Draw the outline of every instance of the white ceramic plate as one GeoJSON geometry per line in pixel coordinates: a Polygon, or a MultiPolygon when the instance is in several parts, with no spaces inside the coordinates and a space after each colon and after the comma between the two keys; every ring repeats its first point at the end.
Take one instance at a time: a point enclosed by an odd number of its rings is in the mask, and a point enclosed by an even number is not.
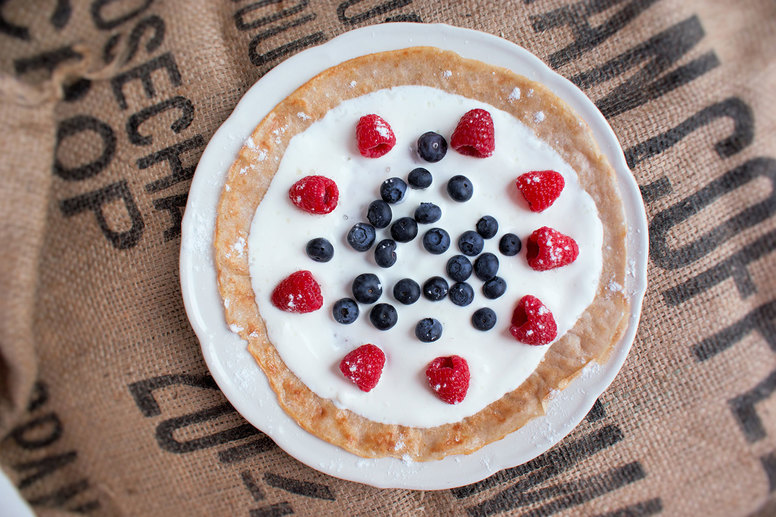
{"type": "Polygon", "coordinates": [[[510,42],[485,33],[443,25],[398,23],[371,26],[348,32],[320,46],[303,51],[275,67],[249,89],[233,113],[216,132],[202,156],[193,179],[183,222],[180,268],[182,292],[188,316],[199,339],[209,370],[229,401],[252,424],[271,437],[286,452],[311,467],[333,476],[384,488],[445,489],[477,482],[503,469],[513,467],[537,457],[558,442],[580,422],[623,365],[637,329],[643,295],[646,289],[647,225],[640,192],[628,168],[616,136],[597,108],[581,91],[527,51],[510,42]],[[440,461],[417,463],[388,458],[363,460],[306,432],[282,411],[262,371],[247,351],[245,342],[226,327],[212,256],[212,240],[218,199],[230,164],[256,125],[275,105],[316,74],[343,61],[366,54],[413,46],[433,46],[458,52],[462,56],[505,67],[545,85],[572,106],[591,127],[598,142],[615,169],[626,208],[629,268],[625,288],[630,297],[632,311],[627,331],[605,365],[592,364],[564,390],[550,401],[547,415],[535,419],[521,429],[467,456],[450,456],[440,461]]]}

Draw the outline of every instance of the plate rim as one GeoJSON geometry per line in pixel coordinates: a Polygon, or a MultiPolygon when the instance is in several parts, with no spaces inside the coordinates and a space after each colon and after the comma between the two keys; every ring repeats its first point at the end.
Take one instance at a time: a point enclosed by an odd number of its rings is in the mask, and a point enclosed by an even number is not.
{"type": "MultiPolygon", "coordinates": [[[[266,434],[285,452],[314,469],[336,477],[377,487],[433,490],[454,488],[482,480],[503,469],[517,466],[542,454],[560,441],[580,423],[597,399],[608,387],[623,366],[636,335],[647,283],[648,232],[645,208],[635,179],[627,165],[616,134],[592,101],[575,85],[551,69],[534,54],[512,42],[484,32],[443,24],[423,24],[399,22],[367,26],[344,33],[318,46],[309,48],[276,65],[247,90],[230,115],[215,132],[202,155],[193,177],[181,227],[180,284],[186,313],[198,339],[208,368],[227,399],[246,420],[266,434]],[[529,69],[517,72],[548,87],[572,107],[590,126],[602,151],[613,166],[624,203],[628,230],[628,293],[631,305],[631,313],[625,333],[604,363],[589,366],[562,391],[548,402],[547,414],[533,419],[524,427],[466,456],[452,456],[433,462],[415,463],[392,458],[364,459],[323,441],[299,427],[280,407],[261,370],[247,351],[244,341],[226,327],[211,257],[202,258],[195,239],[201,237],[203,202],[213,213],[212,221],[205,220],[203,225],[214,224],[213,190],[220,192],[226,172],[213,170],[214,163],[230,164],[247,136],[233,133],[236,127],[252,119],[251,130],[278,102],[321,71],[353,57],[414,46],[433,46],[453,50],[463,55],[485,47],[511,55],[529,69]],[[240,357],[235,347],[241,346],[255,373],[251,380],[257,388],[270,390],[269,397],[251,400],[259,407],[249,404],[233,376],[239,372],[234,365],[224,364],[224,349],[240,357]],[[518,434],[534,438],[530,455],[504,457],[499,450],[518,434]],[[267,111],[246,116],[244,107],[261,93],[265,94],[264,105],[270,105],[267,111]],[[212,295],[213,287],[216,291],[217,315],[212,314],[212,301],[202,300],[212,295]],[[295,72],[304,61],[313,61],[313,71],[295,72]],[[265,413],[277,422],[257,421],[257,413],[265,413]],[[548,424],[550,439],[536,439],[537,435],[546,434],[548,424]],[[204,315],[201,303],[210,303],[210,310],[204,315]],[[204,267],[207,285],[200,286],[204,267]],[[558,413],[563,413],[563,423],[556,422],[558,413]],[[273,94],[266,96],[268,83],[273,94]],[[450,464],[455,464],[452,479],[450,464]],[[349,54],[344,58],[338,48],[349,54]]],[[[208,249],[212,254],[212,231],[208,249]]]]}

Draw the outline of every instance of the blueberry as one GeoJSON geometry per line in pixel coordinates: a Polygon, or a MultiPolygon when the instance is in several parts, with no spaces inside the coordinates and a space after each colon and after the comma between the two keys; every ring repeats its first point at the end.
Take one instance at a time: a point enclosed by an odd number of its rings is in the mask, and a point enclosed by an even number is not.
{"type": "Polygon", "coordinates": [[[426,250],[431,253],[437,255],[444,253],[450,247],[450,238],[448,233],[444,229],[438,228],[432,228],[425,233],[423,237],[423,245],[426,250]]]}
{"type": "Polygon", "coordinates": [[[388,268],[395,264],[397,258],[395,250],[396,250],[396,242],[391,239],[386,239],[381,241],[376,245],[374,255],[377,265],[384,268],[388,268]]]}
{"type": "Polygon", "coordinates": [[[352,292],[355,299],[359,302],[367,304],[373,303],[379,299],[382,293],[382,288],[380,280],[376,275],[369,273],[364,273],[356,277],[352,284],[352,292]]]}
{"type": "Polygon", "coordinates": [[[432,163],[440,161],[446,154],[448,145],[443,136],[434,132],[427,132],[420,136],[417,143],[418,149],[418,153],[422,159],[432,163]]]}
{"type": "Polygon", "coordinates": [[[374,306],[371,310],[369,316],[370,320],[375,327],[380,330],[387,330],[393,327],[397,323],[398,317],[396,309],[391,304],[381,303],[374,306]]]}
{"type": "Polygon", "coordinates": [[[458,240],[458,247],[463,254],[469,256],[476,256],[482,251],[484,244],[483,238],[476,232],[471,230],[463,233],[458,240]]]}
{"type": "Polygon", "coordinates": [[[421,167],[413,169],[408,176],[408,181],[410,186],[415,189],[425,189],[429,187],[432,183],[433,178],[430,172],[424,168],[421,167]]]}
{"type": "Polygon", "coordinates": [[[489,280],[497,274],[499,266],[499,261],[495,254],[487,252],[478,256],[474,263],[474,273],[479,279],[484,281],[489,280]]]}
{"type": "Polygon", "coordinates": [[[447,188],[448,193],[453,200],[461,202],[467,201],[473,196],[473,187],[471,181],[463,175],[455,175],[448,181],[447,188]]]}
{"type": "Polygon", "coordinates": [[[347,238],[348,243],[357,251],[366,251],[371,247],[375,240],[375,228],[369,224],[360,222],[354,225],[348,233],[347,238]]]}
{"type": "Polygon", "coordinates": [[[412,218],[408,217],[402,217],[394,222],[391,226],[390,232],[393,239],[399,242],[408,242],[412,240],[417,236],[418,228],[416,221],[412,218]]]}
{"type": "Polygon", "coordinates": [[[495,326],[497,319],[496,313],[491,308],[481,308],[474,312],[471,319],[472,324],[477,330],[486,331],[491,329],[495,326]]]}
{"type": "Polygon", "coordinates": [[[485,239],[489,239],[493,237],[497,234],[498,230],[498,222],[494,217],[486,215],[477,221],[476,225],[476,229],[479,234],[485,239]]]}
{"type": "Polygon", "coordinates": [[[425,318],[418,322],[415,328],[415,334],[418,339],[423,342],[433,342],[438,340],[441,336],[443,328],[440,322],[433,318],[425,318]]]}
{"type": "Polygon", "coordinates": [[[501,253],[507,256],[513,256],[519,253],[522,246],[520,238],[516,235],[511,233],[506,233],[500,240],[499,245],[499,249],[501,253]]]}
{"type": "Polygon", "coordinates": [[[423,295],[428,299],[432,301],[438,301],[443,299],[448,294],[448,282],[441,277],[435,276],[426,281],[423,286],[423,295]]]}
{"type": "Polygon", "coordinates": [[[504,279],[500,277],[496,276],[485,282],[483,286],[482,291],[486,298],[492,299],[496,299],[503,295],[506,289],[506,283],[504,279]]]}
{"type": "Polygon", "coordinates": [[[396,177],[392,177],[383,182],[380,188],[380,194],[383,200],[388,203],[397,203],[403,199],[407,188],[406,182],[400,178],[396,177]]]}
{"type": "Polygon", "coordinates": [[[307,255],[313,260],[319,262],[327,262],[332,259],[334,251],[332,244],[326,238],[314,238],[307,243],[306,250],[307,255]]]}
{"type": "Polygon", "coordinates": [[[393,293],[396,300],[403,304],[408,305],[415,303],[419,299],[421,291],[418,283],[408,278],[404,278],[396,283],[393,289],[393,293]]]}
{"type": "Polygon", "coordinates": [[[450,258],[447,263],[446,270],[449,277],[458,282],[463,282],[469,278],[473,270],[472,265],[468,258],[462,255],[457,255],[450,258]]]}
{"type": "Polygon", "coordinates": [[[415,212],[414,217],[417,222],[423,224],[429,224],[438,221],[441,217],[441,210],[436,204],[425,202],[419,205],[415,212]]]}
{"type": "Polygon", "coordinates": [[[462,282],[451,285],[448,294],[449,298],[455,305],[462,306],[466,306],[473,302],[474,294],[474,290],[468,283],[462,282]]]}
{"type": "Polygon", "coordinates": [[[333,306],[332,312],[335,320],[340,323],[345,324],[353,323],[357,318],[359,314],[358,306],[355,301],[349,298],[344,298],[337,301],[333,306]]]}
{"type": "Polygon", "coordinates": [[[392,211],[389,204],[382,200],[374,200],[369,206],[367,212],[367,220],[376,228],[380,229],[385,228],[390,224],[392,217],[392,211]]]}

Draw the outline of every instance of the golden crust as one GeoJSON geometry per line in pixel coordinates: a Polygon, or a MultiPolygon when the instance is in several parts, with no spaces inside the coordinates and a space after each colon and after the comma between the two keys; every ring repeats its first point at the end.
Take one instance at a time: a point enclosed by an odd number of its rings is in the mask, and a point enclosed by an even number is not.
{"type": "Polygon", "coordinates": [[[623,333],[627,322],[628,300],[622,291],[609,289],[610,281],[624,286],[626,263],[626,224],[613,170],[598,148],[587,125],[568,106],[545,87],[505,69],[466,59],[454,53],[425,46],[359,57],[326,70],[299,88],[271,111],[252,133],[253,145],[244,146],[229,171],[219,204],[214,241],[215,264],[227,322],[234,325],[268,378],[282,408],[307,431],[361,457],[409,457],[416,461],[436,460],[452,454],[468,454],[520,428],[531,419],[544,413],[544,404],[551,391],[562,389],[591,361],[603,362],[623,333]],[[286,366],[267,336],[251,284],[247,254],[230,253],[231,244],[247,237],[256,210],[273,177],[290,139],[343,101],[375,90],[408,84],[429,86],[486,102],[515,116],[555,149],[578,173],[581,185],[595,201],[604,229],[602,273],[595,298],[572,329],[551,346],[539,366],[522,385],[472,416],[455,423],[429,428],[418,428],[378,423],[336,406],[312,392],[286,366]],[[513,100],[508,97],[515,87],[534,93],[513,100]],[[532,115],[541,110],[547,116],[540,125],[532,115]],[[445,70],[455,70],[456,81],[444,78],[445,70]],[[301,111],[310,116],[303,120],[296,115],[301,111]],[[354,80],[356,87],[346,87],[354,80]]]}

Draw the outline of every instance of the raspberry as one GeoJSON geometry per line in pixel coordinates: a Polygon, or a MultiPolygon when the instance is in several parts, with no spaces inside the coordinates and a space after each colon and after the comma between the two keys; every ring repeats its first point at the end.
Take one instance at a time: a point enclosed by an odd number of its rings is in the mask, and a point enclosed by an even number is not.
{"type": "Polygon", "coordinates": [[[353,382],[361,391],[368,392],[374,388],[379,382],[386,360],[384,352],[378,347],[372,344],[365,344],[351,351],[344,357],[340,363],[340,370],[344,376],[353,382]]]}
{"type": "Polygon", "coordinates": [[[491,156],[495,148],[494,125],[490,113],[482,109],[473,109],[464,114],[453,133],[451,139],[451,147],[463,155],[484,158],[491,156]]]}
{"type": "Polygon", "coordinates": [[[335,209],[338,201],[339,193],[336,183],[332,180],[326,177],[317,175],[311,175],[303,178],[296,182],[289,190],[289,197],[293,204],[305,211],[314,214],[325,214],[329,213],[335,209]]]}
{"type": "Polygon", "coordinates": [[[531,211],[536,212],[541,212],[553,204],[559,196],[564,188],[565,182],[562,175],[556,171],[548,170],[525,173],[519,176],[516,181],[516,186],[528,203],[531,211]]]}
{"type": "Polygon", "coordinates": [[[510,333],[519,341],[529,345],[545,345],[553,341],[557,335],[557,325],[551,312],[538,298],[528,295],[521,298],[516,307],[511,322],[510,333]]]}
{"type": "Polygon", "coordinates": [[[289,312],[300,313],[308,313],[320,309],[323,303],[323,299],[320,287],[310,271],[304,270],[293,273],[279,283],[275,288],[271,296],[271,301],[278,309],[289,312]]]}
{"type": "Polygon", "coordinates": [[[526,247],[527,249],[526,256],[529,266],[535,270],[539,271],[543,271],[567,265],[575,261],[579,253],[579,249],[577,244],[574,239],[555,230],[545,226],[533,232],[528,239],[526,247]]]}
{"type": "Polygon", "coordinates": [[[456,355],[445,357],[439,357],[435,359],[427,366],[426,375],[429,386],[439,399],[449,404],[455,404],[463,401],[468,390],[470,379],[470,374],[468,364],[464,358],[456,355]]]}
{"type": "Polygon", "coordinates": [[[358,148],[361,155],[368,158],[377,158],[383,156],[393,148],[396,143],[396,138],[389,124],[382,118],[375,114],[369,114],[360,118],[357,124],[356,131],[356,135],[358,148]]]}

